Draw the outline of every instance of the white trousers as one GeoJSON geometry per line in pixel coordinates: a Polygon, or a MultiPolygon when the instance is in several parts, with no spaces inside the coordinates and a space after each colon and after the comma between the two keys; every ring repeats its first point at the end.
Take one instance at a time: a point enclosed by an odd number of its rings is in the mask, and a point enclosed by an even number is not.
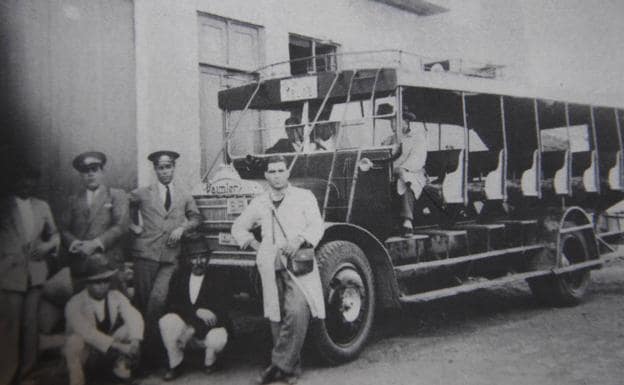
{"type": "MultiPolygon", "coordinates": [[[[184,349],[189,340],[182,340],[191,326],[187,324],[176,313],[167,313],[159,321],[159,326],[161,335],[168,357],[170,369],[177,366],[184,360],[184,349]]],[[[206,335],[203,342],[205,347],[205,354],[204,365],[209,366],[215,363],[218,354],[223,350],[227,342],[228,336],[226,329],[222,327],[211,329],[206,335]]]]}
{"type": "MultiPolygon", "coordinates": [[[[82,336],[75,334],[71,334],[67,336],[63,350],[67,365],[69,374],[69,381],[70,385],[84,385],[85,381],[84,366],[89,356],[94,354],[103,358],[105,354],[102,353],[93,348],[86,343],[82,336]]],[[[113,337],[117,340],[122,341],[129,341],[130,335],[126,326],[122,326],[113,333],[113,337]]]]}

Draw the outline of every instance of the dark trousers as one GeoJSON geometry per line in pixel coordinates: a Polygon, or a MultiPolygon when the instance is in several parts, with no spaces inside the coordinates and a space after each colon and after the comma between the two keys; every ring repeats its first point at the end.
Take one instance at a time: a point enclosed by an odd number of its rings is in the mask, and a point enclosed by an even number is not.
{"type": "Polygon", "coordinates": [[[0,335],[2,339],[0,346],[0,384],[8,384],[16,374],[18,367],[20,368],[20,377],[29,373],[33,368],[36,362],[38,353],[38,338],[39,332],[38,313],[41,291],[41,287],[31,287],[25,292],[21,292],[0,290],[0,335]]]}
{"type": "Polygon", "coordinates": [[[414,193],[411,188],[407,188],[405,192],[401,197],[401,202],[400,217],[405,220],[413,221],[414,217],[414,209],[416,198],[414,193]]]}
{"type": "Polygon", "coordinates": [[[278,291],[280,306],[281,318],[281,322],[271,322],[271,328],[273,339],[272,364],[289,373],[299,374],[301,371],[301,350],[303,346],[311,316],[309,306],[303,294],[289,275],[285,269],[276,272],[276,280],[278,291]]]}
{"type": "Polygon", "coordinates": [[[134,282],[135,294],[134,301],[137,308],[143,315],[145,323],[144,350],[144,358],[151,365],[157,365],[163,360],[165,351],[159,333],[158,321],[164,313],[165,303],[169,287],[169,282],[176,267],[175,263],[163,263],[141,258],[136,258],[134,265],[134,282]]]}

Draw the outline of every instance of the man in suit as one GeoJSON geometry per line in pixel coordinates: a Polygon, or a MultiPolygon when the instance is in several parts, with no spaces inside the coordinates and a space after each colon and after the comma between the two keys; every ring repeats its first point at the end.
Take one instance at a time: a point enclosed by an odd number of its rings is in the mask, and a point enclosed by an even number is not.
{"type": "Polygon", "coordinates": [[[196,228],[201,223],[201,217],[192,196],[178,184],[174,183],[175,164],[179,154],[172,151],[157,151],[147,157],[153,164],[157,178],[157,182],[149,186],[136,189],[130,195],[133,241],[135,304],[144,315],[148,325],[145,345],[158,344],[160,340],[157,334],[157,323],[162,314],[170,278],[175,269],[181,248],[180,241],[183,235],[196,228]]]}
{"type": "Polygon", "coordinates": [[[298,118],[294,117],[289,117],[284,121],[287,138],[281,138],[271,147],[264,152],[268,154],[277,153],[286,153],[299,152],[303,151],[304,145],[303,141],[304,135],[304,127],[298,118]]]}
{"type": "Polygon", "coordinates": [[[72,270],[72,275],[77,276],[83,274],[87,259],[96,252],[103,253],[111,265],[116,268],[121,267],[124,261],[123,240],[128,228],[128,203],[127,194],[122,190],[104,185],[104,169],[107,159],[104,153],[91,151],[83,153],[75,157],[72,164],[79,173],[83,183],[83,188],[77,195],[70,197],[70,204],[63,222],[62,240],[70,255],[70,266],[72,270]]]}
{"type": "Polygon", "coordinates": [[[279,154],[267,158],[265,177],[270,185],[267,191],[253,199],[240,216],[236,218],[231,231],[232,235],[243,250],[249,247],[257,251],[256,262],[262,284],[264,315],[270,320],[273,337],[273,346],[271,364],[258,379],[257,383],[264,384],[283,381],[291,384],[295,382],[301,369],[300,356],[310,319],[314,318],[325,319],[325,305],[318,266],[315,260],[311,272],[296,276],[286,269],[285,261],[293,256],[306,242],[314,247],[320,242],[324,232],[323,220],[321,216],[316,198],[311,191],[291,186],[288,180],[289,174],[285,158],[279,154]],[[262,240],[258,243],[252,231],[257,226],[261,226],[262,240]]]}
{"type": "Polygon", "coordinates": [[[48,275],[47,261],[58,249],[60,242],[55,222],[48,204],[44,201],[33,197],[40,175],[38,171],[26,165],[22,165],[13,169],[12,193],[0,202],[0,310],[0,335],[4,339],[0,349],[0,384],[9,383],[20,365],[20,377],[24,377],[33,367],[37,359],[39,326],[37,317],[41,294],[41,287],[48,275]]]}
{"type": "Polygon", "coordinates": [[[110,280],[117,272],[111,269],[107,260],[102,254],[96,253],[87,262],[83,277],[86,288],[72,297],[65,307],[67,338],[63,350],[69,373],[70,385],[85,385],[85,365],[90,369],[97,368],[105,369],[107,374],[112,374],[115,378],[126,381],[132,377],[133,366],[138,362],[139,346],[143,337],[144,323],[141,315],[121,292],[111,289],[110,280]]]}
{"type": "Polygon", "coordinates": [[[201,348],[205,351],[204,362],[204,371],[209,374],[216,369],[217,354],[223,350],[227,342],[228,336],[227,328],[229,304],[231,295],[227,281],[222,272],[217,272],[209,268],[209,252],[200,252],[190,256],[190,261],[179,267],[173,275],[170,282],[166,305],[165,315],[159,320],[159,327],[162,339],[167,352],[169,367],[163,379],[170,381],[178,377],[181,373],[182,362],[184,358],[184,349],[189,343],[193,346],[201,348]]]}

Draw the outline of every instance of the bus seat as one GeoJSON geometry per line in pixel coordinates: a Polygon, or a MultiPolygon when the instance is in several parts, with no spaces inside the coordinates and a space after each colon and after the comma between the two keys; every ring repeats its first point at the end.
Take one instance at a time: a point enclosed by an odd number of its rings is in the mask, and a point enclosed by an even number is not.
{"type": "Polygon", "coordinates": [[[487,200],[499,200],[504,199],[504,184],[505,178],[504,174],[505,158],[505,151],[500,149],[498,156],[498,164],[496,169],[487,174],[485,181],[485,192],[487,200]]]}
{"type": "Polygon", "coordinates": [[[617,151],[616,156],[616,161],[614,166],[609,170],[608,175],[608,179],[609,187],[613,190],[622,190],[623,188],[621,179],[620,174],[621,176],[622,155],[622,151],[617,151]]]}
{"type": "Polygon", "coordinates": [[[531,167],[523,172],[521,179],[521,189],[524,196],[538,196],[538,180],[539,176],[538,172],[539,166],[538,162],[539,156],[539,151],[537,148],[533,153],[533,158],[531,167]]]}
{"type": "Polygon", "coordinates": [[[464,154],[465,149],[461,149],[458,154],[458,166],[454,171],[447,173],[447,174],[442,183],[442,192],[445,203],[464,203],[464,168],[465,163],[464,154]]]}
{"type": "Polygon", "coordinates": [[[594,149],[591,153],[591,161],[590,165],[583,173],[583,184],[585,191],[590,192],[598,192],[598,186],[597,184],[598,180],[597,175],[598,177],[597,166],[597,155],[594,149]]]}
{"type": "Polygon", "coordinates": [[[570,166],[570,156],[569,149],[565,151],[563,167],[556,171],[553,180],[554,189],[556,194],[569,194],[570,178],[571,173],[570,166]]]}

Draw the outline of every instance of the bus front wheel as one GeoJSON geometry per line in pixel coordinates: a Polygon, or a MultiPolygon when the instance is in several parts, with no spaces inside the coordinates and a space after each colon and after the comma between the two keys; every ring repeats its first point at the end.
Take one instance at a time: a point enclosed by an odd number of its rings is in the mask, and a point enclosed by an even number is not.
{"type": "Polygon", "coordinates": [[[313,342],[321,358],[330,363],[334,364],[352,360],[362,351],[370,334],[373,324],[375,309],[375,302],[374,279],[371,267],[362,249],[352,242],[344,241],[331,241],[322,245],[317,251],[316,255],[318,260],[326,307],[326,318],[313,324],[312,329],[313,342]]]}

